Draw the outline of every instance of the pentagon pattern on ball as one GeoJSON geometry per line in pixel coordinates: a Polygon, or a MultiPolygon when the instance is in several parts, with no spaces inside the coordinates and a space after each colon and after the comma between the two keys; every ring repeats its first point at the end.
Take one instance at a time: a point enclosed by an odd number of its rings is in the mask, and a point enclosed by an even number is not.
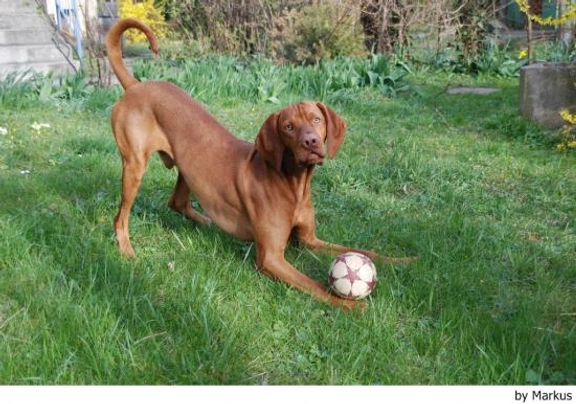
{"type": "Polygon", "coordinates": [[[376,285],[377,281],[376,269],[373,263],[369,258],[362,254],[353,252],[348,252],[338,256],[331,265],[329,272],[329,282],[332,289],[336,294],[344,298],[355,300],[363,299],[370,294],[376,285]]]}

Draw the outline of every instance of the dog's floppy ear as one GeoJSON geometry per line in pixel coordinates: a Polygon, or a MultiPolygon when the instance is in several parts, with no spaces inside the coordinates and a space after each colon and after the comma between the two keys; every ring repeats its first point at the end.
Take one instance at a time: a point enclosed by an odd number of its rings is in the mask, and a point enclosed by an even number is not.
{"type": "Polygon", "coordinates": [[[326,137],[327,150],[329,157],[333,158],[340,147],[345,138],[346,126],[345,121],[333,110],[322,103],[318,101],[317,105],[324,115],[326,123],[327,139],[326,137]]]}
{"type": "Polygon", "coordinates": [[[280,137],[278,130],[278,125],[279,113],[274,113],[268,117],[262,126],[255,140],[255,149],[269,165],[277,171],[281,171],[282,160],[284,152],[285,146],[280,137]]]}

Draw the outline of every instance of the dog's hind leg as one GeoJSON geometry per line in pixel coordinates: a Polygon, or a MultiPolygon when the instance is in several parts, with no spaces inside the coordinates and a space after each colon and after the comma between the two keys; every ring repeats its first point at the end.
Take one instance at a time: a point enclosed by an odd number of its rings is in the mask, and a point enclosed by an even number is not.
{"type": "Polygon", "coordinates": [[[200,224],[207,225],[212,223],[212,220],[208,217],[198,212],[192,208],[190,200],[190,190],[180,172],[178,172],[178,178],[172,195],[169,200],[168,205],[173,210],[182,214],[186,217],[200,224]]]}
{"type": "Polygon", "coordinates": [[[146,158],[142,159],[135,156],[126,156],[122,155],[122,186],[121,201],[119,209],[114,221],[115,232],[120,252],[127,257],[134,257],[134,251],[131,245],[129,234],[129,215],[143,177],[146,166],[146,158]]]}

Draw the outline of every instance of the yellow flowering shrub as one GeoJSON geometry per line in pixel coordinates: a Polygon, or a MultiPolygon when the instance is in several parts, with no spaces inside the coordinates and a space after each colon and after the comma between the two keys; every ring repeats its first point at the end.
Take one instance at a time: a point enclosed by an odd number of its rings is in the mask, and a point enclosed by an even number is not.
{"type": "Polygon", "coordinates": [[[568,4],[563,14],[557,18],[546,17],[546,18],[533,14],[531,14],[530,9],[529,0],[515,0],[523,14],[524,12],[528,18],[534,22],[541,25],[561,25],[566,23],[571,20],[576,19],[576,4],[568,4]]]}
{"type": "MultiPolygon", "coordinates": [[[[163,17],[160,11],[154,7],[154,0],[146,0],[136,3],[131,0],[120,0],[118,10],[119,16],[122,18],[135,18],[140,20],[149,25],[154,32],[157,38],[161,38],[166,37],[167,33],[166,25],[163,17]]],[[[147,41],[146,36],[142,33],[136,30],[129,30],[125,33],[125,37],[128,42],[135,43],[143,42],[147,41]]]]}
{"type": "Polygon", "coordinates": [[[562,110],[560,113],[560,114],[564,121],[570,124],[575,125],[576,125],[576,116],[575,114],[571,114],[568,110],[562,110]]]}
{"type": "Polygon", "coordinates": [[[561,136],[560,143],[557,144],[557,149],[560,151],[565,151],[571,149],[576,151],[576,114],[572,114],[567,110],[561,110],[560,114],[562,118],[566,123],[562,129],[560,133],[561,136]]]}

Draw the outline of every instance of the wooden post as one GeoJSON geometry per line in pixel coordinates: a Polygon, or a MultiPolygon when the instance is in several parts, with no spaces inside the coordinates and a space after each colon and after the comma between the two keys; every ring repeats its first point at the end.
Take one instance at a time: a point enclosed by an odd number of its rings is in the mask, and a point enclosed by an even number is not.
{"type": "Polygon", "coordinates": [[[532,22],[530,18],[527,18],[527,58],[528,64],[532,64],[532,56],[533,52],[532,45],[532,39],[533,35],[532,28],[532,22]]]}

